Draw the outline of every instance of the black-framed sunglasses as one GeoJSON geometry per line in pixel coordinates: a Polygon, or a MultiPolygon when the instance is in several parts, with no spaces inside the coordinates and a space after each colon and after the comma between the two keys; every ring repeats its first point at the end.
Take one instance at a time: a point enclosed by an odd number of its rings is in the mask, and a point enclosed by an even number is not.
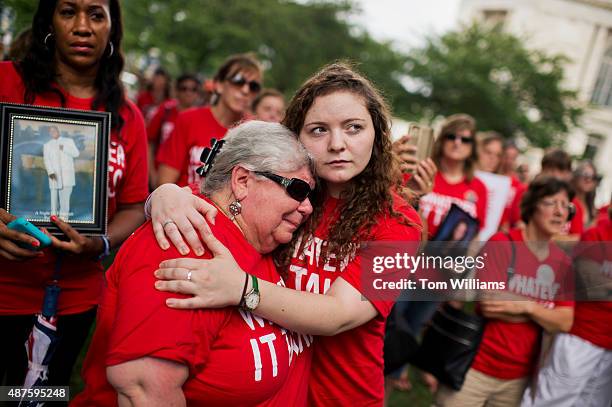
{"type": "Polygon", "coordinates": [[[602,179],[603,178],[601,175],[593,174],[579,174],[579,177],[586,181],[589,181],[599,183],[602,179]]]}
{"type": "Polygon", "coordinates": [[[450,141],[454,141],[458,139],[460,139],[463,144],[472,144],[474,141],[473,137],[469,136],[461,136],[454,134],[448,134],[444,135],[445,140],[450,141]]]}
{"type": "Polygon", "coordinates": [[[248,84],[250,92],[255,94],[260,92],[262,86],[259,82],[254,80],[250,81],[246,80],[242,73],[238,73],[231,77],[227,79],[229,83],[240,88],[241,88],[246,84],[248,84]]]}
{"type": "Polygon", "coordinates": [[[291,178],[291,179],[272,173],[268,172],[254,171],[254,173],[265,177],[277,183],[282,186],[290,197],[299,202],[303,201],[311,195],[313,191],[310,186],[306,181],[296,178],[291,178]]]}

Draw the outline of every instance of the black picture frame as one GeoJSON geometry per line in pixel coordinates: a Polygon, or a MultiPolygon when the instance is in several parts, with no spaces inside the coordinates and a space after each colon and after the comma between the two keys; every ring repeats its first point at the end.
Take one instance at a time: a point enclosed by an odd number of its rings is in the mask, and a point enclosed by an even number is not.
{"type": "Polygon", "coordinates": [[[13,215],[25,218],[38,227],[45,227],[53,234],[63,234],[49,219],[51,215],[59,216],[78,232],[87,235],[103,235],[107,233],[108,218],[107,207],[107,185],[111,114],[107,112],[90,111],[4,103],[0,103],[0,207],[13,215]]]}

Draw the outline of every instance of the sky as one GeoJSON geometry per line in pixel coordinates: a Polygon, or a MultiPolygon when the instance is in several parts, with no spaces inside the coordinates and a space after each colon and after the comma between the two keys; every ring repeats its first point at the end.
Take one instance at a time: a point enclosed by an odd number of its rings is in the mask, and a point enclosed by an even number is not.
{"type": "Polygon", "coordinates": [[[458,10],[461,0],[356,0],[355,2],[363,11],[362,15],[355,17],[356,22],[365,27],[376,40],[391,40],[398,49],[405,50],[421,44],[421,40],[425,34],[439,34],[456,27],[458,10]]]}

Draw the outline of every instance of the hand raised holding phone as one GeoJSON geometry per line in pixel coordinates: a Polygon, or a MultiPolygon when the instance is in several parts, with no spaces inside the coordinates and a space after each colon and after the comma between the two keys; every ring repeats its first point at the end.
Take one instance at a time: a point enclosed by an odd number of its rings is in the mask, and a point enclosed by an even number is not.
{"type": "Polygon", "coordinates": [[[393,143],[393,151],[398,157],[401,163],[400,168],[403,173],[411,174],[411,175],[406,185],[414,192],[420,196],[431,192],[437,169],[436,165],[430,157],[434,143],[433,130],[429,127],[420,125],[416,123],[409,123],[408,133],[393,143]]]}

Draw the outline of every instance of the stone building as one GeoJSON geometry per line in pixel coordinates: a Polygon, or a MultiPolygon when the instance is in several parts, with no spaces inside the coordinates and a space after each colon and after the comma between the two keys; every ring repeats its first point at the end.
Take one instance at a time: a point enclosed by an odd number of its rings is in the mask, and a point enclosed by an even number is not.
{"type": "Polygon", "coordinates": [[[475,20],[491,23],[501,23],[506,31],[525,39],[525,45],[529,48],[542,50],[550,54],[563,54],[570,59],[565,69],[564,87],[577,91],[585,111],[580,128],[573,130],[566,140],[566,150],[573,155],[592,159],[604,179],[598,189],[598,204],[609,202],[612,191],[612,0],[463,0],[459,9],[459,22],[468,23],[475,20]]]}

